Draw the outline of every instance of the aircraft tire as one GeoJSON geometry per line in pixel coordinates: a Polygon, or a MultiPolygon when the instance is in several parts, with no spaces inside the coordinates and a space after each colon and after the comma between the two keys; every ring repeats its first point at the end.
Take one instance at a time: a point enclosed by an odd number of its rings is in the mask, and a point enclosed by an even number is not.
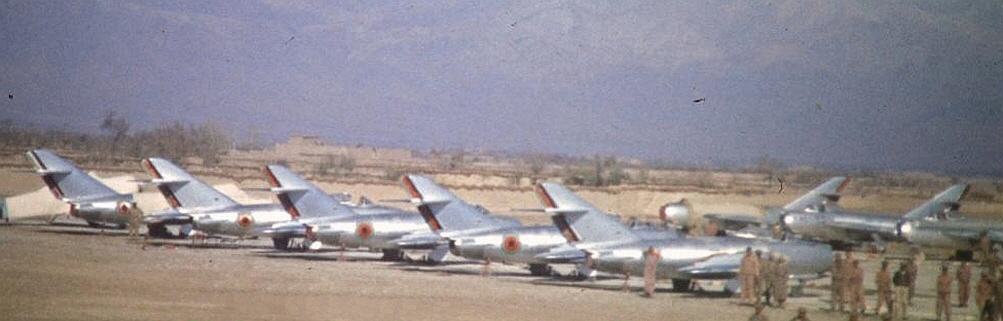
{"type": "Polygon", "coordinates": [[[383,255],[380,260],[387,261],[403,261],[404,256],[402,251],[394,249],[382,249],[383,255]]]}
{"type": "Polygon", "coordinates": [[[175,238],[175,236],[170,234],[165,225],[161,224],[157,224],[153,225],[148,225],[147,228],[148,229],[147,234],[149,237],[158,238],[175,238]]]}
{"type": "Polygon", "coordinates": [[[280,237],[278,238],[272,238],[274,248],[278,250],[280,250],[285,251],[289,249],[290,239],[286,237],[280,237]]]}
{"type": "Polygon", "coordinates": [[[533,276],[547,276],[551,275],[551,270],[552,270],[550,266],[544,263],[545,264],[529,264],[529,270],[533,276]]]}
{"type": "Polygon", "coordinates": [[[690,285],[692,280],[688,279],[671,279],[673,292],[687,292],[691,291],[690,285]]]}

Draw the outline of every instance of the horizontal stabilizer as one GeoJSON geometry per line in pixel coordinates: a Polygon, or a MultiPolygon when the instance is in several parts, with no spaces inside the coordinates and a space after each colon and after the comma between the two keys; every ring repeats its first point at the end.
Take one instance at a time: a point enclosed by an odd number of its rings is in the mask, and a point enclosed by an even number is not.
{"type": "Polygon", "coordinates": [[[585,258],[585,252],[567,244],[566,244],[552,248],[546,252],[535,255],[534,258],[546,261],[553,264],[582,262],[585,258]]]}
{"type": "Polygon", "coordinates": [[[144,216],[142,223],[150,225],[159,225],[163,224],[170,225],[192,224],[193,218],[188,214],[181,213],[175,210],[169,210],[169,211],[153,213],[144,216]]]}
{"type": "Polygon", "coordinates": [[[738,253],[734,254],[725,254],[713,256],[678,269],[679,274],[689,279],[731,279],[736,277],[738,272],[742,257],[744,256],[744,253],[738,253]]]}

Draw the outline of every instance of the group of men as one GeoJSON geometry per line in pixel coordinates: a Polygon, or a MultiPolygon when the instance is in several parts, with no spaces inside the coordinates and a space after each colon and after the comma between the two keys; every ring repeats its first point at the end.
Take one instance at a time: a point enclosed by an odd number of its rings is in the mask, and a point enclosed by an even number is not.
{"type": "MultiPolygon", "coordinates": [[[[899,265],[899,269],[892,274],[889,270],[889,261],[882,261],[880,270],[874,276],[877,297],[874,313],[880,315],[883,305],[891,319],[904,319],[913,300],[918,272],[918,266],[921,256],[915,255],[899,265]]],[[[867,310],[863,297],[863,271],[858,261],[852,258],[852,252],[847,252],[845,261],[837,252],[832,269],[831,309],[844,311],[844,303],[849,302],[851,314],[863,314],[867,310]]],[[[970,293],[971,268],[967,262],[962,262],[953,276],[949,273],[949,266],[945,263],[941,268],[941,272],[936,281],[937,298],[935,311],[938,320],[942,319],[949,321],[951,317],[950,300],[951,289],[954,281],[957,281],[957,298],[959,307],[967,307],[970,293]]],[[[976,300],[981,312],[990,295],[991,283],[987,274],[983,273],[982,279],[977,286],[976,300]]]]}
{"type": "Polygon", "coordinates": [[[790,275],[786,257],[773,252],[765,256],[761,250],[754,251],[748,247],[739,267],[739,275],[742,285],[741,292],[743,304],[760,304],[765,296],[765,305],[771,305],[771,297],[779,308],[784,308],[788,292],[788,283],[790,275]]]}
{"type": "Polygon", "coordinates": [[[845,306],[848,301],[851,314],[860,314],[864,313],[866,309],[866,305],[864,301],[864,272],[858,260],[854,259],[851,252],[847,252],[845,260],[839,253],[835,255],[831,270],[831,282],[830,301],[832,310],[845,311],[845,306]]]}

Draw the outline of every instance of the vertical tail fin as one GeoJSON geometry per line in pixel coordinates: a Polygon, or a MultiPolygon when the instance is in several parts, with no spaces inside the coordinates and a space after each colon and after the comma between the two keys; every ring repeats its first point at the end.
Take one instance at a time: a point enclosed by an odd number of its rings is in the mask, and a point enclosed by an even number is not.
{"type": "Polygon", "coordinates": [[[445,232],[475,229],[483,229],[502,226],[499,221],[495,220],[437,184],[427,177],[419,175],[406,175],[401,178],[402,183],[407,189],[417,207],[419,212],[433,231],[441,231],[445,232]]]}
{"type": "Polygon", "coordinates": [[[352,210],[308,181],[304,179],[286,167],[279,165],[269,165],[264,168],[264,172],[273,191],[285,210],[294,218],[335,217],[347,217],[355,214],[352,210]]]}
{"type": "Polygon", "coordinates": [[[184,170],[167,160],[159,158],[149,158],[142,160],[142,164],[155,179],[151,182],[157,185],[160,191],[172,207],[177,208],[222,208],[240,205],[236,201],[209,185],[197,179],[184,170]]]}
{"type": "Polygon", "coordinates": [[[536,191],[548,213],[551,213],[554,222],[570,243],[579,241],[586,242],[636,241],[641,239],[615,218],[599,210],[589,203],[582,199],[562,185],[555,183],[542,183],[536,185],[536,191]]]}
{"type": "Polygon", "coordinates": [[[969,188],[969,184],[957,184],[951,186],[913,210],[903,215],[903,218],[908,220],[919,219],[938,214],[946,214],[946,212],[959,210],[960,206],[959,202],[967,195],[969,188]]]}
{"type": "Polygon", "coordinates": [[[826,210],[826,207],[832,207],[841,198],[841,194],[850,181],[848,177],[838,176],[830,179],[783,207],[784,211],[799,211],[812,210],[821,212],[832,211],[832,208],[826,210]]]}
{"type": "Polygon", "coordinates": [[[115,198],[121,198],[120,194],[78,168],[70,162],[45,149],[36,149],[26,152],[26,157],[34,166],[36,170],[55,197],[63,201],[76,202],[115,198]]]}

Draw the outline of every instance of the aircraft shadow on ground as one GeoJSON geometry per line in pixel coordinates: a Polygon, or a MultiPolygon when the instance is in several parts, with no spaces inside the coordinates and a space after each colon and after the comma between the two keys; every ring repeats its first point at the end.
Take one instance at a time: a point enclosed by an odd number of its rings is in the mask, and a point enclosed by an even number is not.
{"type": "MultiPolygon", "coordinates": [[[[630,284],[625,291],[621,280],[620,282],[604,282],[600,283],[595,281],[571,279],[550,279],[541,279],[530,282],[535,285],[548,286],[555,286],[577,288],[583,290],[593,290],[637,293],[643,293],[643,287],[630,284]]],[[[673,293],[682,295],[683,297],[698,298],[731,298],[732,294],[721,291],[700,291],[680,292],[665,286],[665,284],[659,283],[655,290],[655,293],[673,293]]],[[[599,278],[599,281],[607,280],[620,279],[614,277],[599,278]]]]}
{"type": "MultiPolygon", "coordinates": [[[[475,269],[461,269],[439,268],[433,268],[436,266],[415,266],[401,266],[399,269],[406,272],[411,272],[453,275],[482,275],[483,272],[479,266],[475,269]]],[[[506,271],[491,271],[490,275],[493,276],[518,277],[537,277],[531,275],[527,272],[506,271]]],[[[470,264],[471,263],[459,262],[450,264],[451,266],[464,265],[470,264]]]]}
{"type": "Polygon", "coordinates": [[[126,237],[129,235],[119,230],[106,230],[102,232],[101,230],[82,226],[75,226],[71,225],[69,226],[49,228],[42,227],[33,229],[34,232],[70,235],[102,236],[109,237],[126,237]],[[67,227],[73,227],[71,228],[65,228],[67,227]]]}
{"type": "Polygon", "coordinates": [[[276,259],[294,259],[310,261],[349,262],[386,262],[378,257],[363,257],[351,255],[347,253],[343,256],[336,253],[338,250],[322,251],[284,251],[271,249],[273,250],[261,250],[252,252],[250,255],[276,259]]]}

